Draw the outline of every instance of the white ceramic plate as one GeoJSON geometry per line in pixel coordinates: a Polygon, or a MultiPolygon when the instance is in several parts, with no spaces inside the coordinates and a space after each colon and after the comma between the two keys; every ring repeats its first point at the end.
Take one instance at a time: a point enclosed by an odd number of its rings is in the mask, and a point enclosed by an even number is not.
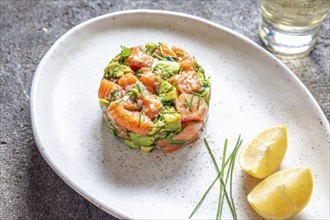
{"type": "MultiPolygon", "coordinates": [[[[194,55],[210,77],[213,88],[209,119],[201,136],[208,139],[217,156],[220,157],[224,140],[228,136],[231,150],[239,134],[243,137],[245,143],[260,130],[278,123],[287,124],[289,139],[289,145],[287,153],[280,169],[301,165],[309,165],[313,173],[314,181],[314,191],[309,205],[294,218],[304,219],[329,218],[329,146],[327,142],[329,131],[329,124],[320,108],[310,93],[291,71],[273,56],[245,37],[228,29],[205,20],[188,15],[171,12],[139,10],[115,13],[101,16],[78,25],[66,33],[52,46],[39,65],[34,76],[31,95],[31,110],[33,129],[36,142],[43,156],[54,170],[75,190],[102,209],[118,217],[138,219],[183,219],[188,217],[195,205],[216,175],[212,162],[201,140],[174,153],[166,155],[160,151],[147,153],[131,150],[109,133],[103,121],[97,97],[97,91],[104,67],[120,50],[120,45],[132,46],[145,44],[149,41],[160,42],[181,46],[194,55]]],[[[258,218],[247,202],[246,195],[258,181],[245,173],[236,165],[233,188],[239,219],[258,218]]],[[[215,218],[218,192],[214,187],[195,217],[201,219],[215,218]]],[[[230,217],[230,210],[226,206],[223,217],[230,217]]]]}

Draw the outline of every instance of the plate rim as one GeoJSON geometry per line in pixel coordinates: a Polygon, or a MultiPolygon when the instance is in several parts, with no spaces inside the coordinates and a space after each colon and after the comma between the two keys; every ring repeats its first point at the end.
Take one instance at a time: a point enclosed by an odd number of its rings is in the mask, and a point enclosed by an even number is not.
{"type": "Polygon", "coordinates": [[[120,219],[132,219],[132,218],[104,203],[90,193],[76,182],[71,180],[69,176],[55,163],[50,154],[46,149],[43,139],[40,135],[36,110],[37,109],[36,102],[37,91],[39,79],[43,68],[46,62],[52,54],[55,49],[69,36],[76,31],[102,19],[109,19],[116,16],[140,14],[151,15],[157,14],[160,15],[172,16],[200,22],[204,24],[209,25],[214,28],[219,29],[234,36],[248,44],[264,55],[275,60],[287,73],[307,95],[312,104],[315,108],[314,109],[322,122],[327,134],[329,134],[329,123],[319,104],[309,90],[297,76],[278,58],[247,37],[231,29],[219,24],[197,16],[184,13],[164,10],[140,9],[134,9],[132,10],[124,10],[105,14],[87,20],[73,27],[58,38],[48,50],[39,63],[36,69],[33,77],[30,95],[30,111],[33,135],[36,144],[41,154],[48,164],[61,178],[67,184],[76,192],[99,208],[113,216],[114,216],[120,219]]]}

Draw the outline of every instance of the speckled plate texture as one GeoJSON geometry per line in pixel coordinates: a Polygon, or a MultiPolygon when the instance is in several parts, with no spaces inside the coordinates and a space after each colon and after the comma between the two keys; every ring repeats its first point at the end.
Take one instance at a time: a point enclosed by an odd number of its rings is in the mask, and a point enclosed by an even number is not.
{"type": "MultiPolygon", "coordinates": [[[[233,148],[239,134],[243,137],[245,143],[262,129],[283,122],[288,128],[289,147],[280,169],[301,165],[309,165],[313,173],[314,189],[310,203],[302,212],[294,217],[298,219],[329,219],[329,147],[328,143],[329,125],[320,108],[310,93],[291,71],[276,58],[248,39],[230,30],[203,19],[183,14],[161,11],[136,10],[120,12],[106,15],[87,21],[75,27],[61,37],[50,49],[38,66],[33,81],[31,96],[31,112],[35,140],[42,154],[50,165],[71,187],[102,209],[120,218],[145,219],[183,219],[187,218],[202,195],[216,176],[215,170],[207,150],[202,142],[202,138],[206,137],[215,153],[216,157],[220,159],[225,138],[229,139],[229,150],[233,148]],[[205,69],[207,76],[211,76],[212,92],[209,118],[201,135],[201,140],[171,154],[165,154],[160,150],[149,153],[145,153],[130,149],[110,134],[103,120],[97,97],[97,92],[104,66],[120,51],[120,45],[132,46],[145,44],[149,41],[162,42],[183,47],[192,54],[205,69]]],[[[239,219],[254,219],[258,217],[247,203],[246,196],[259,181],[243,172],[237,163],[234,174],[233,192],[239,219]]],[[[211,219],[215,217],[217,204],[218,190],[217,185],[210,193],[194,218],[211,219]]],[[[224,217],[230,218],[231,214],[229,209],[225,206],[224,217]]]]}

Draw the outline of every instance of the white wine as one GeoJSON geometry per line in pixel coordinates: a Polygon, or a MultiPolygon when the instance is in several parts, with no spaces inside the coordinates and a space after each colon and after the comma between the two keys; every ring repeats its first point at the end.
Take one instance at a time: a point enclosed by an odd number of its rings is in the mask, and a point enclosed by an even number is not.
{"type": "Polygon", "coordinates": [[[263,20],[272,25],[273,27],[283,31],[290,32],[302,32],[307,30],[311,30],[318,27],[325,18],[329,9],[330,4],[330,0],[262,0],[262,12],[263,20]]]}
{"type": "Polygon", "coordinates": [[[262,21],[259,26],[259,34],[262,41],[269,50],[276,53],[289,55],[300,54],[307,55],[316,43],[321,23],[327,15],[330,5],[330,0],[262,0],[262,21]]]}

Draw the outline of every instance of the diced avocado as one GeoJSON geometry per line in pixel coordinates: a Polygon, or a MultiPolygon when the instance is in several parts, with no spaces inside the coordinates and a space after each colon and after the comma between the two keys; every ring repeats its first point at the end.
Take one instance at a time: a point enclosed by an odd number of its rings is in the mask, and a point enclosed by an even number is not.
{"type": "Polygon", "coordinates": [[[196,72],[197,74],[197,78],[200,79],[204,79],[204,73],[202,72],[196,72]]]}
{"type": "Polygon", "coordinates": [[[124,143],[131,148],[138,149],[139,147],[135,145],[132,141],[126,140],[124,140],[124,143]]]}
{"type": "Polygon", "coordinates": [[[151,56],[156,49],[157,48],[157,44],[150,42],[148,43],[147,43],[145,47],[146,49],[146,54],[151,56]]]}
{"type": "Polygon", "coordinates": [[[160,97],[162,97],[162,101],[167,102],[174,100],[178,99],[177,98],[177,91],[175,90],[173,90],[169,92],[164,94],[160,94],[160,97]]]}
{"type": "Polygon", "coordinates": [[[109,105],[110,102],[109,101],[105,99],[99,98],[100,103],[107,105],[109,105]]]}
{"type": "Polygon", "coordinates": [[[161,83],[159,90],[160,96],[161,96],[163,101],[167,102],[172,100],[176,100],[178,95],[176,88],[168,82],[166,81],[165,81],[161,83]]]}
{"type": "Polygon", "coordinates": [[[166,132],[164,128],[161,129],[155,134],[152,136],[156,139],[161,139],[165,138],[168,134],[167,130],[166,132]]]}
{"type": "Polygon", "coordinates": [[[176,88],[172,86],[169,82],[165,81],[161,83],[159,89],[159,93],[162,94],[167,92],[167,89],[168,91],[171,87],[176,88]]]}
{"type": "Polygon", "coordinates": [[[106,110],[108,107],[110,103],[108,100],[104,99],[99,99],[100,106],[103,112],[106,112],[106,110]]]}
{"type": "Polygon", "coordinates": [[[155,123],[154,124],[152,128],[148,133],[148,135],[153,135],[158,132],[162,130],[161,129],[165,126],[165,123],[163,121],[159,120],[155,123]]]}
{"type": "Polygon", "coordinates": [[[161,128],[157,127],[153,127],[148,133],[148,135],[152,135],[159,131],[161,128]]]}
{"type": "Polygon", "coordinates": [[[179,72],[181,68],[178,62],[164,61],[162,60],[158,62],[154,68],[154,71],[158,71],[161,72],[161,78],[165,80],[179,73],[179,72]]]}
{"type": "Polygon", "coordinates": [[[154,149],[154,147],[148,146],[142,146],[140,147],[141,151],[145,152],[149,152],[154,149]]]}
{"type": "Polygon", "coordinates": [[[167,113],[163,114],[163,116],[165,124],[165,130],[168,131],[173,131],[180,130],[181,128],[181,116],[180,114],[175,112],[170,112],[172,113],[165,114],[167,113]]]}
{"type": "Polygon", "coordinates": [[[122,77],[125,73],[130,72],[132,72],[131,68],[125,65],[121,64],[120,64],[117,62],[112,62],[106,66],[104,70],[104,77],[107,78],[118,78],[122,77]]]}
{"type": "Polygon", "coordinates": [[[139,93],[138,89],[134,88],[132,89],[130,90],[132,91],[130,91],[133,97],[138,98],[139,97],[139,93]]]}
{"type": "Polygon", "coordinates": [[[137,134],[131,132],[130,134],[129,132],[129,135],[131,139],[136,146],[148,146],[152,144],[153,144],[154,140],[154,138],[150,137],[141,136],[137,134]]]}

